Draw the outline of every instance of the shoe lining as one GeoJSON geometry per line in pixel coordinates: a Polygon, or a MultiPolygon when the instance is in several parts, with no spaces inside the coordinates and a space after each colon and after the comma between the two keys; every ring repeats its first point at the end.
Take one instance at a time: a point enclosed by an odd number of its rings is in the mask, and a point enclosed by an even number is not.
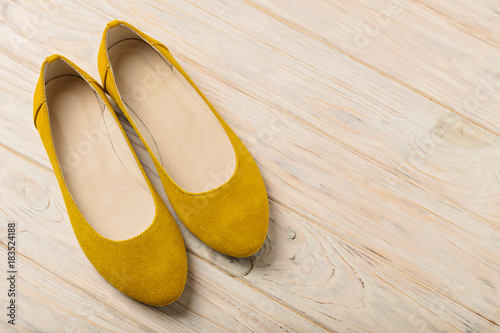
{"type": "Polygon", "coordinates": [[[121,130],[111,112],[97,94],[81,76],[59,74],[65,70],[56,69],[46,84],[46,96],[53,142],[63,177],[75,203],[87,222],[101,235],[111,240],[125,240],[136,236],[148,228],[155,216],[155,205],[147,183],[121,130]]]}
{"type": "MultiPolygon", "coordinates": [[[[111,38],[114,42],[108,51],[112,71],[121,97],[139,131],[159,161],[178,186],[189,192],[198,193],[211,190],[221,185],[231,178],[237,165],[233,146],[222,126],[206,103],[180,72],[146,42],[138,39],[127,39],[120,41],[115,36],[111,38]]],[[[120,36],[128,36],[121,27],[120,36]]]]}

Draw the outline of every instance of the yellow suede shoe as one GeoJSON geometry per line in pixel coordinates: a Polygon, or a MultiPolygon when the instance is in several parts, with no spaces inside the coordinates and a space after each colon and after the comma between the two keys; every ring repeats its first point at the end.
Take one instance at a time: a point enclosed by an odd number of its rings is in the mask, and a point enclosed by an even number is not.
{"type": "Polygon", "coordinates": [[[262,177],[255,162],[240,139],[233,132],[176,61],[165,46],[127,23],[115,20],[109,23],[104,32],[99,52],[98,67],[105,91],[112,97],[128,119],[145,145],[155,164],[169,200],[181,220],[192,233],[215,250],[231,256],[244,257],[257,252],[264,242],[267,233],[269,209],[267,195],[262,177]]]}
{"type": "Polygon", "coordinates": [[[58,55],[53,55],[44,61],[34,97],[34,120],[60,186],[73,229],[82,249],[97,271],[118,290],[141,302],[156,306],[164,306],[174,301],[182,294],[187,275],[187,258],[182,236],[172,216],[146,176],[121,126],[100,85],[87,74],[67,59],[58,55]]]}

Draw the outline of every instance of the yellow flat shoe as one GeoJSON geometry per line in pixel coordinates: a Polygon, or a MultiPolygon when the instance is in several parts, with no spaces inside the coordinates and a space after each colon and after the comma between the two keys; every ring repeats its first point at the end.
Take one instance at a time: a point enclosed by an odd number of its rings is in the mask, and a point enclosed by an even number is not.
{"type": "Polygon", "coordinates": [[[34,121],[50,160],[59,183],[74,232],[84,253],[99,273],[118,290],[141,302],[156,306],[166,305],[176,300],[183,292],[187,274],[187,258],[182,236],[172,216],[146,176],[121,126],[100,85],[87,74],[67,59],[58,55],[53,55],[44,61],[34,97],[34,121]]]}
{"type": "Polygon", "coordinates": [[[99,53],[98,65],[101,78],[106,91],[115,101],[132,125],[152,157],[170,202],[181,220],[192,233],[215,250],[231,256],[244,257],[257,252],[264,242],[267,233],[269,209],[267,195],[262,177],[255,162],[240,139],[233,132],[176,61],[165,46],[127,23],[115,20],[109,23],[104,32],[99,53]]]}

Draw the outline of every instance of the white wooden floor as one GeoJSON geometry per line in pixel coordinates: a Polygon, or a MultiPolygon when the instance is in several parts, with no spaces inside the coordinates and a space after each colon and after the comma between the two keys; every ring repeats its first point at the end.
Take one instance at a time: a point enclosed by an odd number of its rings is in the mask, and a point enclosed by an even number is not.
{"type": "MultiPolygon", "coordinates": [[[[500,332],[500,0],[242,0],[143,0],[0,0],[0,217],[1,225],[0,292],[3,310],[7,295],[7,222],[17,222],[18,254],[17,330],[31,332],[138,332],[227,331],[244,332],[283,331],[294,332],[500,332]],[[171,306],[156,308],[137,303],[111,287],[90,265],[73,235],[54,173],[32,122],[32,95],[43,58],[54,53],[65,55],[97,78],[97,50],[105,23],[116,18],[130,22],[166,44],[177,59],[246,144],[258,162],[268,187],[271,221],[265,246],[252,258],[233,259],[212,251],[183,229],[189,254],[189,276],[183,296],[171,306]]],[[[153,181],[162,189],[151,162],[128,125],[129,134],[153,181]]],[[[0,332],[11,331],[4,309],[0,314],[0,332]]]]}

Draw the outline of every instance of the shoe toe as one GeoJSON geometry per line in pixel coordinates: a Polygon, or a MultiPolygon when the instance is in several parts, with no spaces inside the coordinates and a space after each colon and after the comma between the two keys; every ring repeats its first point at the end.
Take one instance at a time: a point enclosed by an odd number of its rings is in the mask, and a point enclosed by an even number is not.
{"type": "Polygon", "coordinates": [[[165,306],[179,298],[183,291],[187,276],[187,256],[181,232],[166,207],[160,206],[155,220],[145,232],[131,239],[118,242],[113,242],[100,237],[91,236],[79,239],[87,256],[99,273],[111,284],[117,289],[136,300],[154,306],[165,306]],[[89,242],[89,246],[85,245],[89,242]]]}
{"type": "Polygon", "coordinates": [[[261,191],[258,195],[254,194],[251,198],[245,197],[239,200],[235,200],[230,204],[225,204],[218,207],[212,207],[200,216],[210,216],[210,218],[201,218],[197,223],[199,228],[192,228],[196,236],[209,246],[218,251],[227,255],[235,257],[247,257],[257,252],[263,244],[267,235],[269,215],[267,196],[266,192],[261,191]]]}
{"type": "Polygon", "coordinates": [[[171,258],[164,258],[165,261],[156,263],[149,273],[139,277],[129,286],[133,289],[127,294],[131,295],[135,294],[135,299],[143,303],[158,307],[167,305],[177,300],[182,294],[185,285],[187,273],[187,267],[185,263],[178,260],[173,262],[171,258]]]}
{"type": "Polygon", "coordinates": [[[266,237],[268,226],[268,217],[266,216],[253,214],[250,213],[235,217],[222,222],[223,227],[217,240],[218,250],[221,252],[234,257],[245,257],[255,254],[262,246],[266,237]]]}
{"type": "Polygon", "coordinates": [[[131,268],[135,270],[134,278],[130,280],[125,293],[137,300],[144,303],[155,306],[165,306],[175,301],[181,296],[186,282],[187,274],[187,256],[182,237],[179,231],[172,218],[169,224],[174,224],[169,236],[168,232],[158,233],[155,238],[154,245],[150,247],[151,251],[144,248],[139,265],[134,265],[131,268]]]}

